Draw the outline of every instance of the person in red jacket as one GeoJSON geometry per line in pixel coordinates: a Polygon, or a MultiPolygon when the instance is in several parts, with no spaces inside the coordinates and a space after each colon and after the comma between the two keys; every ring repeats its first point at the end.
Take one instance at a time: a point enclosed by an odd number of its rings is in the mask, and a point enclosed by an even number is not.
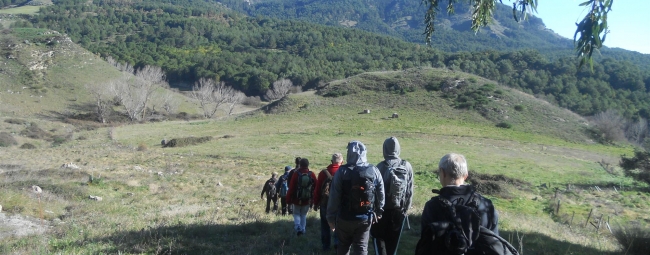
{"type": "MultiPolygon", "coordinates": [[[[329,198],[329,187],[334,176],[343,162],[342,153],[336,153],[332,155],[331,164],[327,166],[327,168],[321,171],[318,176],[313,196],[314,200],[314,211],[320,209],[321,225],[321,240],[324,251],[328,251],[330,248],[332,232],[329,226],[326,218],[328,198],[329,198]]],[[[336,250],[338,242],[335,234],[334,237],[334,246],[336,250]]]]}
{"type": "Polygon", "coordinates": [[[309,162],[307,158],[302,158],[299,163],[299,167],[291,176],[288,192],[286,198],[287,203],[293,205],[293,214],[296,233],[299,236],[305,233],[306,229],[306,221],[307,213],[312,205],[313,203],[313,193],[316,182],[316,177],[314,173],[309,170],[309,162]]]}

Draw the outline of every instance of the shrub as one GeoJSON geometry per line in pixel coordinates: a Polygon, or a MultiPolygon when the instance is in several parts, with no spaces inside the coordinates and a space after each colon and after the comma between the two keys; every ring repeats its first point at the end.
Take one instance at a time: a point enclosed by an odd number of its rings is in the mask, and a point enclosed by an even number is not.
{"type": "Polygon", "coordinates": [[[36,149],[36,146],[30,143],[25,143],[23,144],[18,148],[23,149],[36,149]]]}
{"type": "Polygon", "coordinates": [[[624,254],[637,255],[645,255],[650,254],[650,230],[641,227],[637,225],[627,225],[625,226],[621,226],[613,231],[614,236],[618,242],[623,248],[624,254]]]}
{"type": "Polygon", "coordinates": [[[505,122],[501,122],[496,125],[496,126],[500,128],[503,128],[508,129],[512,128],[512,125],[509,123],[505,122]]]}
{"type": "Polygon", "coordinates": [[[52,137],[52,146],[56,147],[64,143],[68,140],[66,137],[58,135],[52,137]]]}
{"type": "Polygon", "coordinates": [[[146,144],[141,142],[141,144],[140,142],[137,148],[137,151],[146,151],[148,148],[146,144]]]}
{"type": "Polygon", "coordinates": [[[50,138],[50,134],[40,128],[37,124],[32,122],[29,126],[24,129],[20,134],[27,137],[34,139],[43,139],[50,138]]]}
{"type": "Polygon", "coordinates": [[[0,147],[9,147],[15,145],[17,145],[17,141],[15,139],[10,133],[4,132],[0,132],[0,147]]]}
{"type": "Polygon", "coordinates": [[[250,97],[246,97],[242,102],[242,104],[247,106],[254,107],[259,107],[262,105],[262,101],[260,97],[258,96],[252,96],[250,97]]]}
{"type": "Polygon", "coordinates": [[[27,124],[27,121],[26,120],[18,119],[10,118],[12,119],[6,119],[5,122],[7,123],[21,125],[27,124]]]}
{"type": "Polygon", "coordinates": [[[646,151],[636,150],[634,157],[628,158],[622,155],[620,165],[624,169],[625,175],[633,178],[636,180],[644,182],[650,184],[650,153],[646,151]]]}
{"type": "Polygon", "coordinates": [[[520,112],[524,110],[524,106],[520,105],[515,105],[514,108],[516,111],[520,111],[520,112]]]}
{"type": "Polygon", "coordinates": [[[192,137],[178,138],[172,139],[166,143],[164,147],[181,147],[186,146],[193,145],[210,141],[213,138],[209,136],[204,136],[206,137],[192,137]]]}
{"type": "Polygon", "coordinates": [[[473,84],[477,82],[477,78],[473,77],[469,77],[471,78],[468,78],[468,81],[473,84]]]}

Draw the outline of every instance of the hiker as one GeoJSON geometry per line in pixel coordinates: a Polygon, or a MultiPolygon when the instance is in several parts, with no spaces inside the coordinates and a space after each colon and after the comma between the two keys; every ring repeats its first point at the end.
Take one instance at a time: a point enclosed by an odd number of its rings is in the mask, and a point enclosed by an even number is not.
{"type": "MultiPolygon", "coordinates": [[[[327,205],[329,198],[331,184],[333,177],[336,173],[341,165],[343,160],[341,153],[336,153],[332,155],[331,164],[321,171],[318,176],[313,196],[314,200],[314,210],[316,211],[320,209],[321,225],[321,241],[323,246],[323,250],[326,251],[330,250],[332,232],[327,221],[326,212],[327,214],[327,205]]],[[[334,239],[334,246],[336,250],[338,242],[335,234],[334,239]]]]}
{"type": "MultiPolygon", "coordinates": [[[[287,180],[290,181],[294,172],[299,168],[299,163],[301,159],[301,157],[296,157],[295,160],[295,168],[294,168],[289,171],[287,180]]],[[[288,203],[287,207],[289,215],[293,215],[293,204],[288,203]]]]}
{"type": "Polygon", "coordinates": [[[262,200],[265,194],[266,194],[267,200],[265,213],[266,211],[267,215],[270,211],[270,204],[272,200],[273,202],[273,212],[277,211],[278,206],[277,205],[277,192],[276,185],[278,173],[277,172],[273,172],[271,178],[265,182],[264,186],[262,190],[261,196],[262,200]]]}
{"type": "Polygon", "coordinates": [[[364,144],[356,140],[348,143],[347,149],[346,164],[341,166],[335,175],[331,185],[327,211],[327,220],[330,227],[337,235],[339,242],[337,249],[339,255],[349,254],[352,245],[353,254],[367,255],[368,247],[369,232],[371,224],[382,218],[384,202],[384,186],[382,178],[377,168],[373,165],[368,163],[366,158],[367,150],[364,144]]]}
{"type": "Polygon", "coordinates": [[[292,204],[293,206],[293,210],[294,224],[297,236],[300,236],[306,233],[306,216],[313,203],[312,197],[316,179],[315,174],[309,170],[309,161],[305,158],[301,158],[299,162],[299,168],[294,171],[290,180],[288,192],[286,197],[287,203],[292,204]]]}
{"type": "Polygon", "coordinates": [[[407,217],[407,212],[411,205],[413,193],[413,170],[410,163],[400,158],[400,145],[396,137],[388,137],[383,144],[383,154],[384,160],[376,165],[383,179],[384,185],[385,200],[383,216],[376,224],[372,225],[370,232],[374,242],[375,253],[383,255],[392,255],[396,254],[397,249],[403,227],[407,217]]]}
{"type": "MultiPolygon", "coordinates": [[[[461,251],[457,254],[471,254],[476,253],[481,254],[492,245],[500,245],[506,240],[498,240],[498,214],[490,200],[478,194],[472,186],[465,184],[468,174],[467,162],[464,156],[456,153],[451,153],[442,157],[438,166],[438,178],[442,186],[438,196],[434,197],[426,203],[422,214],[421,227],[421,237],[416,247],[416,254],[431,254],[435,252],[439,254],[448,254],[444,252],[452,250],[461,251]],[[478,245],[490,232],[494,240],[484,241],[484,245],[477,249],[478,245]]],[[[490,252],[484,254],[517,254],[515,249],[514,253],[505,253],[501,251],[494,253],[490,252]]]]}
{"type": "MultiPolygon", "coordinates": [[[[288,181],[289,183],[288,175],[292,168],[291,166],[285,166],[284,170],[284,174],[279,178],[276,184],[276,189],[280,199],[281,209],[282,216],[285,216],[287,213],[287,207],[286,196],[288,192],[288,181]]],[[[290,214],[292,214],[292,211],[290,211],[290,214]]]]}

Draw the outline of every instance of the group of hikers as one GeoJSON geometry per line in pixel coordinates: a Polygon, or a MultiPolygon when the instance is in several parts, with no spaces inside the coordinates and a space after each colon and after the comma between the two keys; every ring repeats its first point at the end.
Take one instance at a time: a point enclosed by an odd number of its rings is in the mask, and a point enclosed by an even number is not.
{"type": "MultiPolygon", "coordinates": [[[[414,175],[411,164],[400,158],[400,145],[396,137],[388,137],[383,144],[383,160],[375,166],[367,161],[367,148],[362,142],[354,140],[348,143],[345,164],[341,153],[332,154],[331,164],[319,172],[317,177],[309,168],[309,159],[299,157],[295,159],[296,167],[286,166],[281,176],[274,172],[264,185],[261,196],[267,196],[266,213],[270,213],[273,202],[273,213],[278,211],[277,199],[280,198],[281,215],[293,214],[295,234],[300,236],[306,233],[306,218],[309,210],[320,211],[322,250],[329,251],[332,244],[338,255],[349,254],[367,254],[369,241],[371,236],[376,254],[389,255],[397,254],[398,245],[404,225],[408,223],[407,213],[412,204],[414,175]]],[[[519,254],[510,244],[498,235],[498,214],[490,200],[478,194],[472,186],[465,183],[468,176],[467,161],[463,155],[451,153],[440,158],[436,174],[443,188],[432,191],[438,195],[427,202],[422,213],[420,239],[416,247],[415,254],[519,254]]]]}

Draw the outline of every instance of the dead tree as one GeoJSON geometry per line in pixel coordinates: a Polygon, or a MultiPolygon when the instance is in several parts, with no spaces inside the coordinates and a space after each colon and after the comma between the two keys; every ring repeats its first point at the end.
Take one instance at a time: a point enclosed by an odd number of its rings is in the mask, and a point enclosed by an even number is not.
{"type": "Polygon", "coordinates": [[[235,93],[232,93],[230,96],[227,101],[229,105],[228,106],[228,115],[232,115],[234,109],[237,104],[241,103],[244,98],[245,98],[245,94],[239,91],[235,91],[235,93]]]}
{"type": "Polygon", "coordinates": [[[265,97],[270,101],[280,99],[287,95],[291,88],[292,88],[293,84],[290,79],[282,79],[277,81],[276,81],[272,84],[272,88],[267,91],[265,97]]]}
{"type": "Polygon", "coordinates": [[[215,114],[219,107],[225,103],[229,102],[238,91],[233,88],[229,86],[226,86],[224,82],[215,83],[212,79],[201,78],[195,85],[191,94],[192,97],[198,100],[203,111],[205,118],[212,118],[215,114]]]}
{"type": "Polygon", "coordinates": [[[96,83],[86,84],[85,86],[87,90],[93,98],[94,102],[95,109],[95,113],[97,114],[98,121],[102,123],[106,123],[106,120],[110,113],[112,104],[111,103],[112,96],[110,91],[111,83],[96,83]]]}

